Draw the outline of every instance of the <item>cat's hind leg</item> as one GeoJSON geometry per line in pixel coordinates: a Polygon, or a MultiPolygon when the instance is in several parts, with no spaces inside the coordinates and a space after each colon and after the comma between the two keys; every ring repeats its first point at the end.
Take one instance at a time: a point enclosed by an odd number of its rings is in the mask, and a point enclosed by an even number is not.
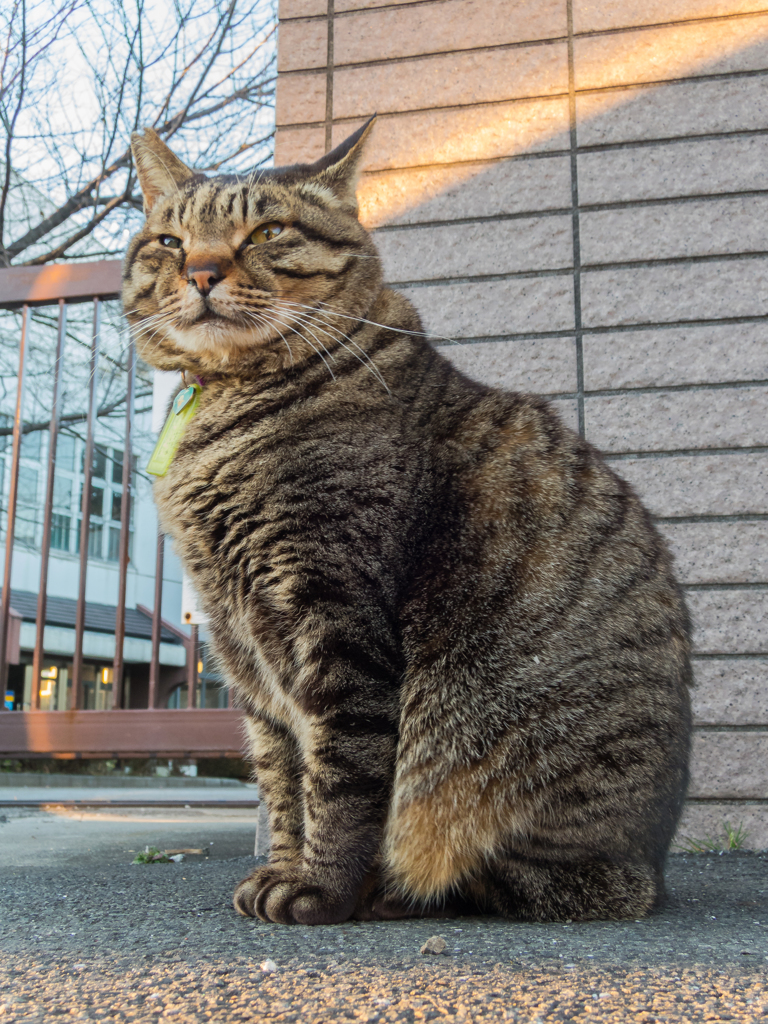
{"type": "Polygon", "coordinates": [[[509,918],[531,921],[575,921],[616,919],[635,919],[646,916],[659,902],[663,894],[663,882],[661,873],[642,861],[602,859],[598,856],[570,861],[558,861],[516,853],[498,856],[490,862],[482,878],[469,884],[469,890],[485,910],[509,918]]]}
{"type": "Polygon", "coordinates": [[[411,918],[447,919],[463,915],[480,913],[481,909],[477,903],[457,892],[452,893],[426,905],[420,901],[409,898],[392,889],[378,870],[374,870],[370,875],[363,887],[353,915],[354,919],[363,921],[380,920],[397,920],[411,918]]]}

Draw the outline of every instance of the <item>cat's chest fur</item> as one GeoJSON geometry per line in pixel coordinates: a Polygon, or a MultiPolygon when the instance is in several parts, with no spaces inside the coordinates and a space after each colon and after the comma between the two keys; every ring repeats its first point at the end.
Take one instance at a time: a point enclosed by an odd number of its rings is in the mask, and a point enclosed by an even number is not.
{"type": "Polygon", "coordinates": [[[394,418],[381,419],[360,397],[346,410],[343,389],[321,389],[319,395],[299,398],[289,390],[263,396],[255,387],[226,387],[204,390],[200,411],[191,423],[167,474],[155,483],[155,497],[162,522],[205,604],[218,652],[226,661],[229,677],[273,715],[300,731],[305,720],[292,693],[302,669],[302,644],[312,640],[311,619],[318,604],[337,601],[341,612],[361,594],[382,616],[394,618],[407,558],[409,522],[413,519],[420,457],[408,452],[408,441],[394,418]]]}

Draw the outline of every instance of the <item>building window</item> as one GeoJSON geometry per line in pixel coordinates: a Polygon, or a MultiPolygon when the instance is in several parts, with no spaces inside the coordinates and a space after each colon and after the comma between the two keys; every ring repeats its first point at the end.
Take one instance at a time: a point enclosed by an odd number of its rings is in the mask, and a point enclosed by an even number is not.
{"type": "Polygon", "coordinates": [[[51,548],[56,550],[69,551],[70,537],[70,526],[71,520],[69,516],[58,513],[53,513],[52,517],[51,548]]]}
{"type": "Polygon", "coordinates": [[[119,561],[119,548],[121,531],[119,527],[117,528],[110,526],[109,531],[109,543],[107,557],[108,561],[119,561]]]}
{"type": "MultiPolygon", "coordinates": [[[[200,643],[199,660],[197,665],[198,679],[196,695],[196,706],[200,708],[213,709],[221,709],[229,707],[229,694],[223,678],[214,667],[213,660],[208,643],[200,643]]],[[[167,707],[171,709],[186,709],[188,705],[188,695],[187,686],[184,682],[170,691],[167,702],[167,707]]]]}
{"type": "MultiPolygon", "coordinates": [[[[91,487],[89,500],[90,526],[88,540],[88,557],[103,561],[118,562],[120,557],[120,525],[123,496],[123,450],[96,443],[93,453],[91,487]]],[[[56,440],[56,462],[53,480],[53,494],[50,548],[54,551],[74,555],[80,554],[80,530],[84,482],[85,444],[82,439],[62,431],[56,440]]],[[[18,469],[18,498],[16,508],[15,543],[28,548],[39,549],[42,538],[42,526],[45,508],[45,461],[48,437],[47,431],[36,430],[22,436],[22,451],[18,469]]],[[[7,454],[11,443],[9,435],[0,435],[0,487],[8,498],[9,482],[6,478],[3,453],[7,454]]],[[[133,555],[133,501],[129,513],[128,559],[133,555]]],[[[12,426],[8,416],[0,418],[0,426],[12,426]]],[[[132,470],[135,475],[137,461],[134,457],[132,470]]]]}
{"type": "Polygon", "coordinates": [[[38,468],[22,463],[19,467],[17,509],[15,535],[15,540],[25,546],[32,547],[36,546],[37,532],[37,521],[40,508],[38,500],[39,473],[38,468]]]}
{"type": "MultiPolygon", "coordinates": [[[[122,501],[122,486],[123,450],[96,444],[92,462],[92,480],[89,501],[90,522],[88,552],[89,558],[115,562],[119,560],[120,516],[122,501]]],[[[79,555],[82,499],[83,494],[85,445],[83,440],[63,432],[58,435],[53,495],[51,549],[73,555],[79,555]]],[[[34,548],[40,546],[45,497],[43,464],[44,453],[43,432],[37,431],[23,436],[20,467],[15,540],[22,545],[34,548]]],[[[133,506],[129,511],[129,560],[132,553],[133,506]]],[[[0,454],[9,443],[4,436],[0,436],[0,454]]],[[[0,456],[0,474],[4,467],[0,456]]]]}

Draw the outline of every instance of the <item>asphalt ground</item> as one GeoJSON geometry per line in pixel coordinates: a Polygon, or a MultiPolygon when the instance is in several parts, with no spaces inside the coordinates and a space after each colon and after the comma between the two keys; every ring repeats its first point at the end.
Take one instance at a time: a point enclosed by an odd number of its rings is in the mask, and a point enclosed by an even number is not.
{"type": "Polygon", "coordinates": [[[358,923],[313,928],[272,925],[238,917],[230,905],[234,884],[253,868],[254,812],[208,809],[50,813],[19,808],[0,811],[8,820],[0,824],[0,1023],[45,1024],[55,1020],[135,1022],[259,1022],[407,1021],[628,1022],[768,1021],[768,855],[736,852],[720,855],[672,855],[667,874],[669,895],[665,908],[643,921],[533,925],[476,916],[449,920],[358,923]],[[146,846],[205,849],[177,864],[130,865],[133,852],[146,846]],[[442,936],[447,947],[441,955],[420,954],[421,945],[432,935],[442,936]]]}

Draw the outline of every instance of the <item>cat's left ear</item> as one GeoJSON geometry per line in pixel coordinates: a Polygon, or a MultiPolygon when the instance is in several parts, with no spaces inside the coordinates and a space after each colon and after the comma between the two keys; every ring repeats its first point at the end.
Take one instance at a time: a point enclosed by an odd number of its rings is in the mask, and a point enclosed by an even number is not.
{"type": "Polygon", "coordinates": [[[364,125],[331,151],[307,168],[314,178],[330,189],[346,208],[356,214],[358,210],[356,192],[363,152],[368,138],[373,128],[377,116],[375,113],[364,125]]]}
{"type": "Polygon", "coordinates": [[[195,172],[186,165],[174,154],[153,129],[145,127],[144,134],[134,133],[131,139],[131,147],[137,174],[144,199],[144,213],[148,214],[159,198],[177,189],[180,184],[194,176],[195,172]]]}

